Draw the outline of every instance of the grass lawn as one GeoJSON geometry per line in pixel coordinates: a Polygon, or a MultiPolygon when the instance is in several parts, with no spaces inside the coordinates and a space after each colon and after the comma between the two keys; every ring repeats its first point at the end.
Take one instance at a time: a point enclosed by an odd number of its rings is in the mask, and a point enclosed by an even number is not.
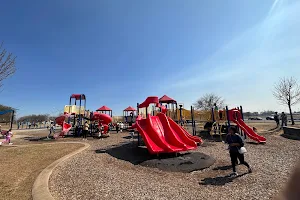
{"type": "Polygon", "coordinates": [[[25,146],[11,147],[0,146],[0,153],[2,158],[0,164],[1,173],[0,186],[0,199],[8,199],[25,200],[32,199],[31,194],[32,187],[35,180],[39,173],[50,164],[56,160],[66,155],[83,146],[82,144],[73,144],[55,143],[49,144],[42,144],[25,146]]]}

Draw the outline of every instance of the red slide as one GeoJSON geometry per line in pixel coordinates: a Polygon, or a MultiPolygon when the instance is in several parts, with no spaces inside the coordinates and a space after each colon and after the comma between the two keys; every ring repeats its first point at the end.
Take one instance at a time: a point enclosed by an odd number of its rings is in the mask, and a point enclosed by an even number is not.
{"type": "Polygon", "coordinates": [[[170,119],[166,117],[166,115],[160,112],[157,116],[153,116],[149,115],[146,119],[141,119],[137,120],[134,126],[139,132],[142,136],[147,148],[151,154],[162,153],[167,153],[185,151],[197,148],[197,145],[195,141],[190,139],[178,126],[175,122],[175,126],[170,119]]]}
{"type": "Polygon", "coordinates": [[[197,146],[196,142],[195,142],[187,137],[186,135],[179,131],[179,132],[174,131],[173,127],[176,128],[175,126],[171,127],[169,120],[166,115],[162,113],[158,113],[157,116],[161,123],[163,127],[165,139],[169,142],[167,143],[173,144],[176,146],[183,148],[184,150],[188,150],[195,149],[197,146]]]}
{"type": "Polygon", "coordinates": [[[238,118],[238,120],[233,119],[233,122],[237,124],[237,126],[241,128],[246,134],[249,138],[256,141],[260,143],[266,143],[266,138],[262,136],[259,135],[252,130],[252,128],[251,128],[240,118],[238,118]]]}
{"type": "Polygon", "coordinates": [[[203,142],[201,138],[196,136],[193,136],[189,133],[183,128],[174,121],[169,117],[167,117],[170,125],[175,132],[180,136],[178,137],[185,138],[182,140],[185,140],[187,145],[188,144],[189,144],[185,139],[186,138],[187,138],[192,141],[197,143],[202,144],[203,142]]]}

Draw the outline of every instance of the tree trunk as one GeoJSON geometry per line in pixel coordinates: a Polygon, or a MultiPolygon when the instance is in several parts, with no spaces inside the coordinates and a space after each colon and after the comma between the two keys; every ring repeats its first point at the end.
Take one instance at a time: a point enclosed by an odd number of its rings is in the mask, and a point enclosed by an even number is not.
{"type": "Polygon", "coordinates": [[[291,106],[290,104],[288,105],[291,119],[292,125],[294,125],[295,124],[292,111],[291,106]]]}

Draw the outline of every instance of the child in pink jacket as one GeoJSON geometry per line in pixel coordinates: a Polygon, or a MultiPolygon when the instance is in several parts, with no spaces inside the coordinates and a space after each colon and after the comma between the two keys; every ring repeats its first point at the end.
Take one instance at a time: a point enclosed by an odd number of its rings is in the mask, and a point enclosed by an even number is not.
{"type": "Polygon", "coordinates": [[[6,139],[2,142],[0,142],[0,146],[1,145],[4,143],[8,143],[10,145],[14,144],[12,143],[11,142],[11,138],[13,135],[12,131],[11,130],[10,128],[6,133],[6,135],[5,133],[6,139]]]}

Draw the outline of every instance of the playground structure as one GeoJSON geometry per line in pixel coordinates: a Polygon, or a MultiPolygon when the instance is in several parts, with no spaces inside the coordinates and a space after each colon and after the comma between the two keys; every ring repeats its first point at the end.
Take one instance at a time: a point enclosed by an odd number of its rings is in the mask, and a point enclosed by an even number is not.
{"type": "Polygon", "coordinates": [[[104,105],[104,106],[101,107],[96,110],[97,112],[107,114],[107,112],[109,116],[112,117],[112,109],[111,109],[108,107],[104,105]]]}
{"type": "Polygon", "coordinates": [[[247,135],[251,139],[259,143],[265,143],[266,139],[253,131],[243,120],[243,111],[242,106],[229,110],[228,107],[221,110],[216,110],[213,108],[210,110],[194,110],[192,105],[190,110],[184,109],[184,104],[178,104],[177,101],[171,98],[166,95],[160,98],[158,104],[152,104],[152,106],[146,107],[141,107],[138,103],[138,113],[141,117],[146,118],[150,114],[155,115],[159,112],[157,108],[162,106],[166,107],[166,115],[179,124],[184,127],[187,122],[191,122],[192,126],[193,134],[191,135],[196,136],[196,122],[204,122],[205,124],[204,128],[208,130],[211,136],[215,135],[219,135],[222,140],[222,135],[223,135],[228,133],[228,129],[231,125],[231,122],[236,124],[241,135],[246,139],[247,135]],[[167,109],[168,106],[171,109],[167,109]]]}
{"type": "Polygon", "coordinates": [[[61,126],[62,127],[62,131],[54,134],[54,138],[63,137],[69,132],[72,127],[72,125],[68,123],[64,122],[70,117],[70,114],[65,114],[61,116],[60,116],[55,119],[55,122],[56,124],[61,126]]]}
{"type": "Polygon", "coordinates": [[[98,123],[94,125],[98,125],[98,128],[96,132],[98,134],[97,137],[109,137],[109,128],[108,123],[109,125],[112,121],[112,117],[107,114],[103,113],[93,112],[95,113],[92,113],[91,121],[93,122],[97,122],[98,123]]]}
{"type": "Polygon", "coordinates": [[[81,127],[84,119],[86,120],[90,120],[91,112],[88,110],[86,110],[86,96],[83,94],[73,94],[70,96],[69,105],[65,105],[64,110],[64,114],[68,114],[68,124],[72,124],[72,127],[81,127]],[[72,100],[74,99],[74,104],[72,104],[72,100]],[[79,106],[78,104],[77,102],[79,102],[79,106]],[[84,105],[83,103],[84,100],[84,105]]]}
{"type": "MultiPolygon", "coordinates": [[[[266,139],[263,137],[259,135],[250,127],[244,122],[242,105],[238,108],[234,108],[229,110],[227,106],[224,110],[214,110],[212,107],[211,111],[204,111],[205,113],[203,117],[207,119],[206,124],[211,124],[211,126],[207,125],[203,126],[209,129],[211,135],[215,135],[219,134],[221,139],[222,139],[222,134],[226,134],[228,133],[228,129],[231,125],[231,121],[232,122],[237,126],[240,131],[240,134],[245,137],[244,138],[248,137],[253,140],[259,143],[265,143],[266,139]]],[[[200,114],[200,119],[201,117],[201,112],[200,114]]]]}
{"type": "Polygon", "coordinates": [[[150,154],[169,153],[178,152],[190,150],[197,148],[197,144],[203,143],[200,137],[190,135],[186,130],[166,115],[167,111],[167,108],[159,103],[159,99],[155,95],[147,98],[144,102],[138,105],[138,116],[136,122],[133,126],[133,128],[137,129],[139,133],[142,137],[148,150],[150,154]],[[157,115],[152,115],[148,113],[148,108],[152,108],[151,112],[157,115]],[[139,115],[141,110],[143,110],[143,116],[139,115]]]}
{"type": "Polygon", "coordinates": [[[159,104],[160,102],[161,106],[165,106],[167,110],[167,116],[171,117],[174,121],[179,120],[178,106],[177,101],[167,96],[168,95],[164,95],[159,99],[159,104]]]}
{"type": "Polygon", "coordinates": [[[226,107],[227,118],[228,122],[228,126],[230,126],[230,122],[232,122],[236,124],[249,138],[259,143],[264,143],[266,142],[266,138],[257,134],[254,130],[245,123],[243,119],[242,106],[241,109],[237,109],[235,108],[230,110],[226,107]]]}
{"type": "Polygon", "coordinates": [[[91,122],[92,122],[99,127],[95,130],[101,136],[108,136],[109,129],[108,124],[112,122],[112,110],[107,107],[108,106],[103,106],[95,112],[91,112],[88,110],[86,110],[86,96],[83,94],[72,94],[69,101],[69,105],[65,105],[64,110],[64,115],[60,116],[55,119],[56,124],[62,126],[62,131],[58,134],[55,135],[55,137],[67,135],[73,128],[73,132],[72,134],[76,136],[80,136],[82,132],[83,128],[84,120],[90,125],[90,133],[93,134],[91,122]],[[108,111],[110,115],[104,114],[108,111]],[[74,98],[74,103],[72,103],[74,98]]]}
{"type": "MultiPolygon", "coordinates": [[[[172,151],[163,146],[159,147],[157,146],[151,149],[151,141],[147,140],[149,135],[143,128],[147,123],[146,131],[150,131],[150,135],[158,134],[161,138],[165,136],[165,132],[161,132],[164,127],[167,131],[167,138],[171,134],[171,138],[176,138],[174,135],[177,135],[177,139],[182,136],[179,130],[182,129],[185,134],[187,133],[184,128],[185,123],[189,120],[192,124],[192,136],[196,136],[196,122],[205,122],[210,125],[205,128],[209,129],[211,135],[215,135],[219,134],[222,140],[222,134],[227,134],[232,121],[238,127],[244,137],[248,136],[251,139],[259,143],[265,143],[266,139],[253,131],[243,120],[243,116],[242,107],[229,110],[227,106],[224,110],[214,110],[213,108],[210,110],[200,111],[194,110],[192,105],[190,110],[183,109],[184,104],[178,104],[176,100],[175,100],[165,95],[158,99],[158,97],[149,97],[142,103],[137,105],[137,110],[130,106],[123,110],[124,123],[130,126],[135,123],[133,127],[138,128],[142,135],[144,135],[144,139],[148,142],[148,146],[152,152],[167,152],[172,151]],[[174,125],[174,123],[178,126],[176,123],[181,124],[180,129],[174,125]],[[167,120],[163,119],[162,114],[166,116],[167,120]],[[160,131],[153,132],[154,129],[160,129],[160,131]],[[172,124],[169,129],[166,124],[172,124]],[[151,126],[156,126],[156,128],[151,128],[151,126]],[[138,116],[136,120],[134,116],[138,116]],[[168,133],[174,131],[175,133],[168,133]]],[[[83,94],[72,94],[70,97],[69,105],[65,105],[63,117],[57,119],[55,122],[63,127],[62,133],[59,135],[64,135],[73,128],[73,135],[79,136],[82,131],[83,120],[86,120],[90,125],[91,134],[93,132],[91,122],[94,122],[94,127],[98,126],[95,132],[106,135],[109,131],[108,123],[109,125],[112,121],[112,110],[106,106],[102,106],[93,113],[86,109],[86,96],[83,94]],[[68,119],[68,123],[65,122],[66,116],[68,119]],[[72,101],[74,98],[74,105],[72,105],[72,101]]],[[[167,139],[160,139],[158,143],[167,139]]],[[[179,149],[174,148],[173,151],[177,151],[179,149]]]]}
{"type": "Polygon", "coordinates": [[[128,107],[127,108],[123,110],[123,117],[125,124],[125,128],[127,128],[131,126],[132,126],[132,125],[135,121],[135,119],[137,115],[137,110],[134,108],[130,106],[128,107]]]}

